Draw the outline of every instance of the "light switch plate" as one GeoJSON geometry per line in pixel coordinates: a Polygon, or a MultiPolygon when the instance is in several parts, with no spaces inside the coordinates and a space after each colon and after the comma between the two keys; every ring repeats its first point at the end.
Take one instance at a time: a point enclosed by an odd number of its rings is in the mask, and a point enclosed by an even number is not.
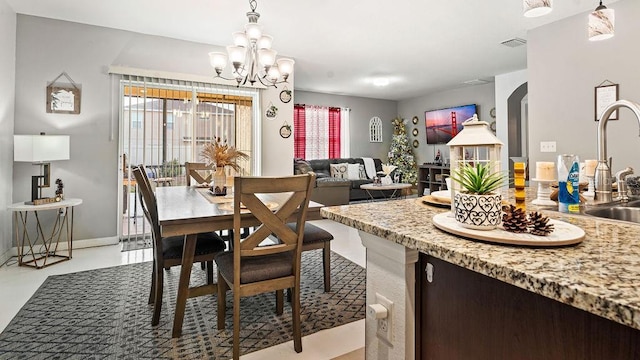
{"type": "Polygon", "coordinates": [[[540,144],[540,152],[556,152],[556,142],[554,141],[541,141],[540,144]]]}

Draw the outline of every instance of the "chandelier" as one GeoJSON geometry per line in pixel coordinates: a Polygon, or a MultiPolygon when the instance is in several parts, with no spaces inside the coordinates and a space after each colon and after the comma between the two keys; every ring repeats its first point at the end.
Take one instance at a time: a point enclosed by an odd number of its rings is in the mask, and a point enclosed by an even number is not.
{"type": "Polygon", "coordinates": [[[228,80],[236,80],[238,86],[249,83],[252,87],[259,81],[262,85],[276,87],[277,84],[286,82],[293,70],[294,60],[286,58],[275,59],[277,52],[271,48],[273,37],[262,33],[262,27],[257,23],[260,16],[256,11],[257,5],[256,0],[249,0],[251,11],[246,14],[249,21],[245,26],[246,30],[232,33],[234,45],[226,47],[228,55],[222,52],[209,52],[210,61],[216,72],[216,77],[228,80]],[[233,66],[232,73],[233,79],[226,78],[221,75],[229,60],[233,66]]]}

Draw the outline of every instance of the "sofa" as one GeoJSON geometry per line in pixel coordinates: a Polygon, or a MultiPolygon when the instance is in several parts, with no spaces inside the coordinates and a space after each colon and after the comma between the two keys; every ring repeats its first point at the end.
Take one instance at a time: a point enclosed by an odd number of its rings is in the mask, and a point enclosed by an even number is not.
{"type": "MultiPolygon", "coordinates": [[[[294,174],[303,174],[312,171],[317,174],[316,183],[310,200],[321,203],[328,206],[349,204],[350,201],[355,201],[366,200],[370,198],[366,191],[360,188],[361,184],[373,183],[373,179],[367,178],[364,168],[364,160],[361,158],[339,158],[335,159],[318,159],[312,160],[294,159],[294,174]],[[351,176],[351,178],[339,177],[332,173],[331,168],[333,163],[335,171],[337,164],[346,164],[359,164],[359,176],[351,176]]],[[[376,198],[388,197],[393,191],[384,192],[376,191],[370,194],[376,198]]],[[[382,171],[382,160],[374,158],[375,169],[377,173],[382,171]]]]}

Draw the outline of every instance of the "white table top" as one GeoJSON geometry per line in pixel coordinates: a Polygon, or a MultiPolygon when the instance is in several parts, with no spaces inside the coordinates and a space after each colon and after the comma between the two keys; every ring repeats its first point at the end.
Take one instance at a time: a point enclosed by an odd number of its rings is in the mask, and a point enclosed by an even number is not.
{"type": "Polygon", "coordinates": [[[408,188],[412,186],[412,184],[406,183],[394,183],[385,185],[381,184],[376,184],[370,183],[368,184],[364,184],[360,186],[361,189],[370,190],[396,190],[401,189],[408,188]]]}
{"type": "Polygon", "coordinates": [[[82,199],[74,198],[67,198],[59,202],[56,202],[39,205],[28,205],[23,202],[15,203],[6,207],[12,211],[33,211],[46,210],[57,209],[67,207],[74,206],[82,204],[82,199]]]}

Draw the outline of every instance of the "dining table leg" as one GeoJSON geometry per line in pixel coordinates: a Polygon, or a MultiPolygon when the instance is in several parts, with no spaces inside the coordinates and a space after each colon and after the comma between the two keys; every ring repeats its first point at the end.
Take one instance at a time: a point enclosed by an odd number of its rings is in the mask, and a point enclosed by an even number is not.
{"type": "Polygon", "coordinates": [[[181,336],[182,326],[184,318],[184,314],[186,306],[186,302],[189,296],[190,277],[195,251],[197,239],[197,234],[189,234],[185,236],[183,249],[181,271],[179,280],[173,326],[172,337],[176,338],[181,336]]]}

